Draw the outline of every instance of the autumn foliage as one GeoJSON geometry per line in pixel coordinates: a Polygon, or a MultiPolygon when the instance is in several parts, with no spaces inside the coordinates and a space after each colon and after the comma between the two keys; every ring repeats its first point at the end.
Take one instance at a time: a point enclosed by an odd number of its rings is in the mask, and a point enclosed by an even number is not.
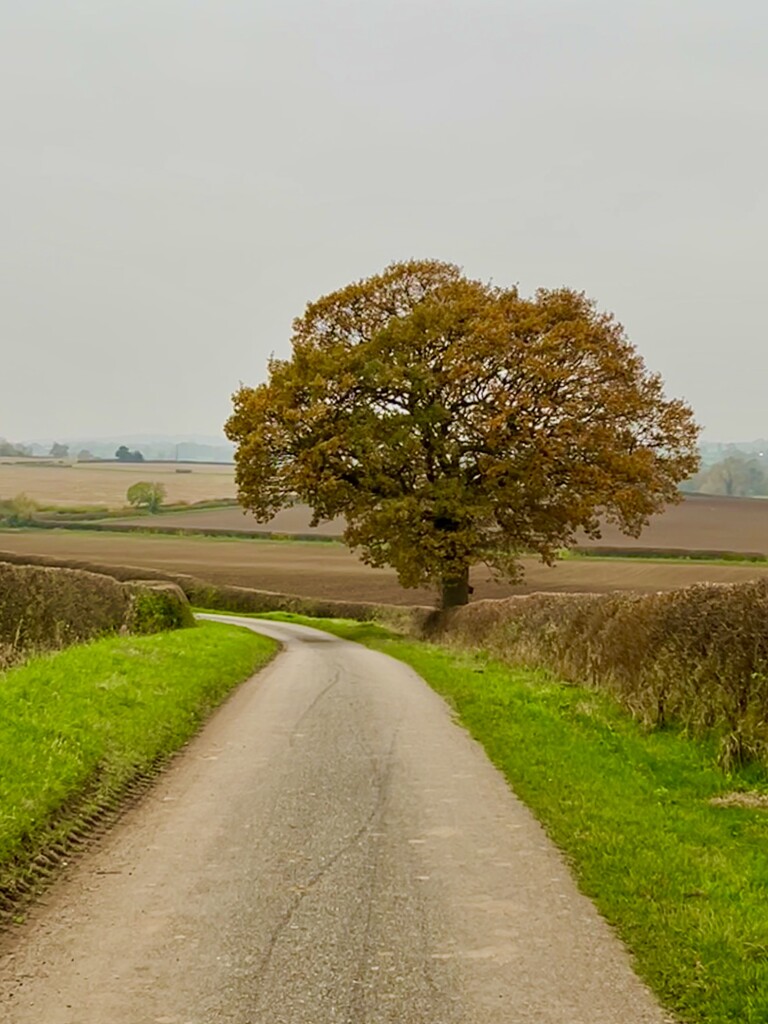
{"type": "Polygon", "coordinates": [[[456,266],[436,261],[396,263],[377,276],[352,284],[311,304],[294,325],[292,359],[271,359],[267,383],[238,389],[225,432],[237,444],[236,467],[240,499],[263,522],[294,501],[307,502],[317,521],[343,514],[347,523],[345,539],[369,565],[393,565],[403,586],[439,585],[444,606],[466,602],[469,566],[482,561],[503,578],[516,577],[521,552],[536,552],[547,562],[581,530],[598,538],[600,516],[637,536],[650,515],[678,499],[677,484],[697,469],[697,427],[685,402],[665,399],[660,377],[648,371],[618,322],[580,293],[568,289],[540,290],[530,300],[511,289],[467,279],[456,266]]]}

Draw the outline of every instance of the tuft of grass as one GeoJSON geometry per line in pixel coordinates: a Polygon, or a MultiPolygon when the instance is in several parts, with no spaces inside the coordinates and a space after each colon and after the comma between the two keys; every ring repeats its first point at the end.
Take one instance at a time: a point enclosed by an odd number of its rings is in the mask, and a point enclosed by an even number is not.
{"type": "Polygon", "coordinates": [[[206,623],[192,629],[149,636],[112,637],[33,660],[0,674],[0,892],[13,897],[42,853],[58,847],[103,809],[111,806],[127,788],[185,743],[230,690],[267,662],[278,647],[273,641],[237,627],[206,623]]]}
{"type": "Polygon", "coordinates": [[[316,626],[407,661],[454,708],[459,719],[479,741],[566,856],[581,887],[613,925],[634,955],[636,968],[666,1006],[689,1024],[766,1024],[768,1014],[768,812],[758,806],[713,805],[710,800],[736,790],[764,793],[768,785],[765,770],[756,765],[728,774],[715,767],[711,745],[670,729],[647,730],[607,695],[560,682],[544,672],[510,668],[478,654],[463,653],[400,638],[374,624],[312,619],[282,614],[269,616],[316,626]]]}

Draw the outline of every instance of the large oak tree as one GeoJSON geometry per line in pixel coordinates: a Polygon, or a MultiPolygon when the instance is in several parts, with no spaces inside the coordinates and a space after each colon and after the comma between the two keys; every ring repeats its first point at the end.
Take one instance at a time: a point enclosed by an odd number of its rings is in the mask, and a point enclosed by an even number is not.
{"type": "Polygon", "coordinates": [[[233,397],[235,410],[225,426],[228,437],[237,443],[236,470],[241,501],[263,522],[297,500],[310,505],[316,522],[342,514],[346,520],[345,540],[372,566],[393,565],[403,586],[439,585],[444,606],[467,602],[469,566],[483,562],[502,578],[518,577],[521,553],[534,552],[547,562],[581,530],[597,538],[601,517],[636,536],[652,515],[678,499],[677,484],[696,470],[698,429],[685,402],[665,399],[661,377],[648,371],[614,316],[599,311],[585,295],[568,289],[542,290],[525,299],[516,290],[466,279],[457,267],[434,260],[392,264],[381,274],[350,285],[311,304],[294,324],[292,359],[269,361],[269,381],[256,387],[241,386],[233,397]]]}

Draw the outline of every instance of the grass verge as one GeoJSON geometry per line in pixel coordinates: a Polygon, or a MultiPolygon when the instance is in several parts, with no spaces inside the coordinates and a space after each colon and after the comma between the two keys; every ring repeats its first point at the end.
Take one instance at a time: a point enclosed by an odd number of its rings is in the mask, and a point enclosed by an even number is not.
{"type": "Polygon", "coordinates": [[[0,675],[0,904],[7,912],[66,847],[103,813],[114,809],[120,798],[194,734],[203,720],[234,686],[269,661],[277,647],[273,641],[237,627],[206,623],[195,628],[148,636],[112,637],[32,660],[0,675]]]}
{"type": "Polygon", "coordinates": [[[447,701],[566,855],[582,889],[615,927],[635,957],[636,968],[666,1006],[688,1024],[766,1024],[768,1015],[768,812],[755,807],[713,806],[709,800],[734,790],[767,789],[765,771],[756,767],[730,776],[713,767],[713,749],[670,730],[646,732],[605,695],[557,682],[545,674],[511,669],[486,659],[400,638],[375,625],[281,615],[266,616],[313,625],[407,661],[447,701]]]}

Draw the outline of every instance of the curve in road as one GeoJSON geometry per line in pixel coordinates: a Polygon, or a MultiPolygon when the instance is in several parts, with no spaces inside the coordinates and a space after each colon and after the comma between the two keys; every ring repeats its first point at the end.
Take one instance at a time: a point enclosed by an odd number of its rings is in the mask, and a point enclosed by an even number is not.
{"type": "Polygon", "coordinates": [[[302,626],[228,618],[280,640],[285,649],[269,668],[237,690],[147,796],[55,885],[22,925],[0,943],[0,1018],[9,1024],[507,1024],[659,1024],[667,1018],[632,971],[626,952],[589,901],[578,892],[559,854],[474,741],[453,722],[446,706],[409,668],[383,655],[302,626]]]}

